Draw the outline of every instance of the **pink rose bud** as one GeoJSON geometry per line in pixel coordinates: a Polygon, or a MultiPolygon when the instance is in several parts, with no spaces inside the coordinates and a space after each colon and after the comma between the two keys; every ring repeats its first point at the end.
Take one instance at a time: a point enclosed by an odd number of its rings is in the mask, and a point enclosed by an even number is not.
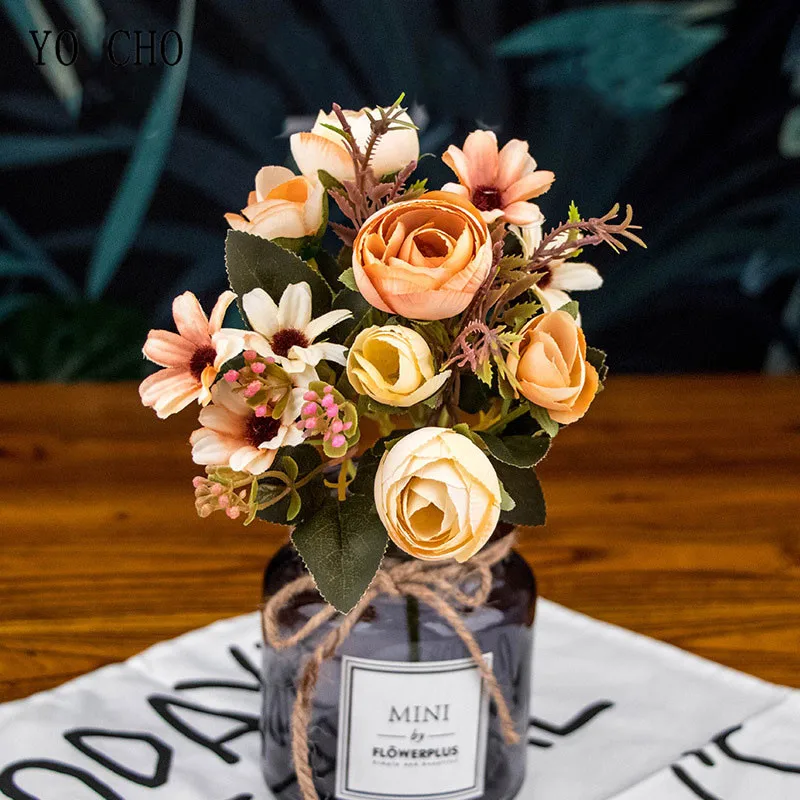
{"type": "Polygon", "coordinates": [[[224,374],[224,378],[227,382],[231,383],[236,381],[239,377],[239,373],[237,370],[231,369],[224,374]]]}
{"type": "Polygon", "coordinates": [[[245,388],[244,393],[246,397],[253,397],[259,391],[261,387],[261,383],[255,379],[245,388]]]}
{"type": "Polygon", "coordinates": [[[267,405],[260,405],[255,408],[255,416],[261,418],[267,416],[268,410],[267,405]]]}
{"type": "Polygon", "coordinates": [[[275,362],[275,358],[271,356],[269,356],[265,358],[265,363],[270,364],[274,364],[275,362]]]}
{"type": "Polygon", "coordinates": [[[240,509],[237,507],[231,507],[226,509],[227,516],[231,519],[237,519],[240,515],[240,509]]]}
{"type": "Polygon", "coordinates": [[[328,418],[331,419],[338,416],[339,412],[339,406],[335,403],[328,406],[326,412],[328,418]]]}
{"type": "Polygon", "coordinates": [[[344,436],[340,434],[338,434],[333,437],[332,442],[333,447],[338,448],[343,446],[346,444],[346,440],[344,436]]]}
{"type": "Polygon", "coordinates": [[[212,483],[210,490],[212,494],[216,496],[220,496],[224,491],[222,486],[218,483],[212,483]]]}
{"type": "Polygon", "coordinates": [[[319,396],[316,392],[309,390],[303,395],[303,399],[310,402],[315,402],[319,400],[319,396]]]}
{"type": "Polygon", "coordinates": [[[225,508],[229,507],[230,503],[230,499],[227,495],[223,495],[218,498],[218,503],[221,508],[225,508]]]}
{"type": "Polygon", "coordinates": [[[353,424],[352,421],[349,421],[344,423],[343,428],[344,431],[348,431],[352,428],[353,424]]]}
{"type": "Polygon", "coordinates": [[[331,429],[334,434],[340,434],[344,427],[341,420],[336,419],[331,425],[331,429]]]}
{"type": "Polygon", "coordinates": [[[252,350],[247,350],[243,352],[244,358],[248,361],[255,361],[258,357],[257,351],[250,349],[252,350]]]}
{"type": "Polygon", "coordinates": [[[303,416],[312,416],[316,415],[319,409],[318,405],[314,402],[307,402],[303,407],[301,412],[303,416]]]}
{"type": "Polygon", "coordinates": [[[334,391],[334,387],[332,385],[328,384],[324,387],[323,392],[326,394],[330,394],[334,391]]]}
{"type": "Polygon", "coordinates": [[[266,364],[261,362],[255,362],[251,364],[251,369],[255,374],[259,375],[263,373],[266,368],[266,364]]]}
{"type": "Polygon", "coordinates": [[[306,430],[312,430],[316,428],[318,420],[314,417],[307,419],[303,423],[306,430]]]}
{"type": "Polygon", "coordinates": [[[197,476],[192,479],[192,484],[195,489],[201,488],[205,482],[205,478],[201,476],[197,476]]]}
{"type": "Polygon", "coordinates": [[[335,404],[335,400],[331,394],[325,394],[321,401],[321,405],[326,408],[328,408],[332,405],[335,404]]]}
{"type": "Polygon", "coordinates": [[[323,437],[323,441],[327,441],[326,442],[330,439],[332,434],[330,430],[329,430],[327,431],[326,431],[323,437]]]}

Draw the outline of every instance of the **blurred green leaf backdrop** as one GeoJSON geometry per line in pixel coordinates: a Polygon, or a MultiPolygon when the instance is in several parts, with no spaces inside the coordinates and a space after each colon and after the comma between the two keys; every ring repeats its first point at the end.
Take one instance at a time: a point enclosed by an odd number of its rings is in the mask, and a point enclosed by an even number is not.
{"type": "MultiPolygon", "coordinates": [[[[422,150],[438,154],[479,125],[528,140],[541,167],[555,170],[558,180],[541,204],[551,224],[561,221],[572,198],[586,216],[604,213],[615,200],[632,204],[650,247],[618,258],[600,251],[593,255],[607,282],[601,291],[579,295],[592,342],[611,351],[613,368],[626,371],[797,370],[800,365],[800,26],[797,0],[688,0],[681,2],[571,2],[564,0],[215,0],[0,0],[4,36],[0,58],[0,378],[28,380],[118,379],[145,374],[140,348],[148,327],[170,325],[170,299],[188,287],[209,304],[223,287],[224,212],[241,209],[259,166],[290,161],[285,131],[336,100],[348,108],[390,102],[404,90],[421,130],[422,150]],[[180,31],[185,51],[176,66],[113,66],[106,53],[107,38],[113,30],[180,31]],[[48,42],[42,67],[29,30],[74,30],[82,48],[72,66],[59,65],[48,42]]],[[[430,157],[420,166],[435,186],[449,179],[447,169],[430,157]]]]}

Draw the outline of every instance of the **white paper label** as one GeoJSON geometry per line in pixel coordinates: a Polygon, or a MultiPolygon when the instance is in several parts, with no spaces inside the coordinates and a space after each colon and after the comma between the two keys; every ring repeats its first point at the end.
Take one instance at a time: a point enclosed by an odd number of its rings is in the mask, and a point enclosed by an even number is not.
{"type": "MultiPolygon", "coordinates": [[[[391,797],[409,800],[472,800],[484,794],[488,720],[488,697],[476,665],[471,658],[436,662],[391,662],[343,656],[342,664],[336,784],[336,797],[342,800],[386,800],[391,797]]],[[[491,652],[483,657],[491,665],[491,652]]]]}

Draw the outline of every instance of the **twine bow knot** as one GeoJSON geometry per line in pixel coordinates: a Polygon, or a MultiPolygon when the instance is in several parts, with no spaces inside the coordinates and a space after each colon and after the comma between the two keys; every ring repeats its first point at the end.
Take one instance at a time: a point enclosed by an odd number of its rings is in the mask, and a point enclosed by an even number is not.
{"type": "MultiPolygon", "coordinates": [[[[514,536],[508,536],[486,547],[467,564],[412,561],[387,563],[379,570],[370,586],[354,608],[341,618],[340,623],[331,629],[316,646],[301,669],[291,723],[292,754],[299,786],[304,800],[319,800],[314,784],[308,745],[308,731],[315,688],[323,662],[333,656],[338,648],[346,639],[372,601],[381,594],[413,597],[427,605],[447,621],[462,641],[474,662],[496,707],[505,741],[509,744],[516,744],[520,738],[492,668],[484,659],[480,647],[459,613],[458,607],[476,608],[486,603],[492,587],[492,567],[508,555],[514,543],[514,536]]],[[[327,604],[294,633],[285,637],[280,634],[279,615],[281,610],[299,595],[317,589],[311,575],[305,575],[284,586],[266,602],[262,612],[262,627],[265,641],[276,650],[287,649],[306,639],[338,614],[335,608],[327,604]]]]}

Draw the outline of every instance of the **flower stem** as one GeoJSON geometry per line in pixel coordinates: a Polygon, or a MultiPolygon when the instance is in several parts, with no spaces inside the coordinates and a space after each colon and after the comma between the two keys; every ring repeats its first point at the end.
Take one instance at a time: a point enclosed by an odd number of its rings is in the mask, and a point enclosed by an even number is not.
{"type": "Polygon", "coordinates": [[[409,595],[406,598],[406,613],[409,642],[409,662],[420,662],[419,602],[416,597],[409,595]]]}
{"type": "Polygon", "coordinates": [[[520,404],[518,407],[506,415],[493,425],[486,430],[486,433],[493,434],[497,434],[503,432],[506,426],[516,419],[529,412],[526,404],[520,404]]]}

